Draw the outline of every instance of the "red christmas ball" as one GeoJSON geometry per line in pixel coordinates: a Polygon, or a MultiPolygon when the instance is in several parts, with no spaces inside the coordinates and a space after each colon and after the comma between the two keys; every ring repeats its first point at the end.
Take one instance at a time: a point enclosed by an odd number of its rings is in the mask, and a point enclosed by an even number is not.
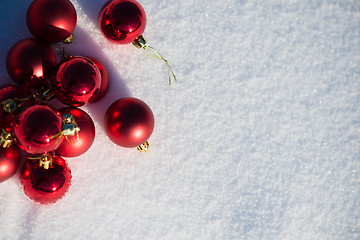
{"type": "Polygon", "coordinates": [[[105,115],[105,119],[104,123],[106,132],[108,136],[113,142],[122,147],[136,147],[148,140],[153,131],[154,127],[154,117],[152,112],[148,105],[139,99],[129,97],[127,98],[123,98],[116,101],[108,108],[105,115]]]}
{"type": "Polygon", "coordinates": [[[13,123],[14,113],[21,111],[22,108],[29,105],[32,101],[30,100],[31,94],[28,90],[24,85],[14,84],[5,84],[0,86],[0,124],[5,130],[9,131],[13,123]]]}
{"type": "Polygon", "coordinates": [[[111,41],[116,43],[123,44],[131,43],[138,37],[142,34],[145,28],[146,24],[146,18],[145,11],[139,3],[134,0],[113,0],[107,2],[103,7],[101,11],[99,16],[99,20],[100,28],[104,36],[111,41]]]}
{"type": "Polygon", "coordinates": [[[20,163],[20,151],[17,145],[13,143],[10,147],[6,148],[4,148],[0,146],[0,182],[2,182],[12,177],[17,171],[19,167],[20,163]]]}
{"type": "Polygon", "coordinates": [[[31,88],[37,88],[41,86],[46,82],[53,72],[56,67],[56,56],[54,52],[50,46],[46,43],[40,40],[32,38],[28,38],[20,41],[13,46],[10,50],[7,56],[6,63],[8,73],[11,78],[17,83],[25,84],[27,86],[31,88]]]}
{"type": "Polygon", "coordinates": [[[76,56],[67,58],[60,63],[57,70],[55,77],[51,79],[51,86],[54,91],[57,98],[63,103],[69,106],[79,107],[87,104],[93,100],[96,96],[99,91],[101,83],[101,75],[100,71],[94,62],[89,59],[90,58],[80,56],[76,56]]]}
{"type": "Polygon", "coordinates": [[[74,157],[79,156],[86,152],[91,146],[94,140],[95,136],[95,127],[93,121],[89,115],[81,109],[73,107],[64,108],[59,110],[62,115],[67,114],[71,114],[75,120],[76,126],[80,128],[79,132],[73,136],[67,136],[67,139],[64,139],[60,146],[57,148],[56,153],[64,157],[74,157]]]}
{"type": "Polygon", "coordinates": [[[46,152],[54,151],[61,143],[63,139],[61,134],[62,128],[62,119],[59,112],[51,106],[43,104],[39,105],[30,106],[16,116],[14,124],[14,133],[17,141],[22,149],[28,153],[33,154],[38,154],[46,152]]]}
{"type": "Polygon", "coordinates": [[[98,68],[100,72],[101,76],[101,83],[100,88],[94,99],[90,102],[93,103],[94,103],[102,99],[106,93],[108,89],[109,83],[109,75],[107,70],[103,64],[98,60],[92,57],[87,57],[92,61],[93,61],[98,68]]]}
{"type": "Polygon", "coordinates": [[[77,20],[77,16],[75,8],[69,0],[34,0],[30,5],[27,11],[26,19],[28,27],[33,36],[37,38],[42,39],[50,43],[54,43],[62,41],[69,37],[74,31],[76,24],[77,20]]]}
{"type": "Polygon", "coordinates": [[[27,161],[24,165],[21,175],[21,181],[23,185],[25,194],[31,199],[42,204],[48,204],[53,203],[62,198],[68,190],[71,184],[71,177],[72,179],[71,171],[68,166],[65,160],[59,156],[53,156],[51,161],[52,163],[47,170],[44,166],[40,166],[39,161],[27,161]]]}

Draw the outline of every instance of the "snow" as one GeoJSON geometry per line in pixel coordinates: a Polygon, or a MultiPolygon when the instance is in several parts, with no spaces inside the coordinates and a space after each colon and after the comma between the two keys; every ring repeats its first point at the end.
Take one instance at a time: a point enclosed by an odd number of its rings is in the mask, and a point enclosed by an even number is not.
{"type": "MultiPolygon", "coordinates": [[[[93,117],[96,127],[96,139],[90,150],[82,156],[67,160],[73,174],[72,185],[66,196],[55,204],[47,206],[36,204],[23,193],[18,174],[9,180],[0,184],[0,239],[328,239],[360,239],[360,233],[360,109],[360,2],[355,0],[282,1],[210,0],[199,1],[191,0],[175,1],[139,0],[147,15],[147,24],[144,35],[150,45],[168,60],[179,80],[168,87],[166,65],[160,60],[147,56],[131,45],[118,45],[108,42],[100,33],[97,23],[98,13],[105,0],[72,0],[78,14],[78,23],[75,33],[75,42],[66,48],[70,54],[97,57],[108,68],[111,80],[110,90],[102,101],[82,108],[93,117]],[[106,136],[103,125],[104,112],[112,102],[124,96],[134,96],[144,101],[152,108],[156,122],[155,130],[149,140],[151,147],[149,153],[141,153],[134,149],[124,149],[112,143],[106,136]]],[[[5,67],[6,53],[15,42],[31,36],[26,26],[25,16],[29,0],[3,1],[0,10],[1,48],[0,83],[11,82],[5,67]]]]}

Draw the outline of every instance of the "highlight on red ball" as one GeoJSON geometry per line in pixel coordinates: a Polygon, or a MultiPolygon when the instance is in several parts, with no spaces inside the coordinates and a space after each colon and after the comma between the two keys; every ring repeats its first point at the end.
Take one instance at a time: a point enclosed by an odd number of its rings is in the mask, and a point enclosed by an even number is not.
{"type": "Polygon", "coordinates": [[[20,41],[14,44],[7,54],[6,63],[7,71],[10,77],[14,82],[25,85],[30,88],[38,88],[44,85],[49,79],[53,73],[57,65],[56,60],[56,56],[49,44],[41,40],[34,38],[28,38],[20,41]]]}

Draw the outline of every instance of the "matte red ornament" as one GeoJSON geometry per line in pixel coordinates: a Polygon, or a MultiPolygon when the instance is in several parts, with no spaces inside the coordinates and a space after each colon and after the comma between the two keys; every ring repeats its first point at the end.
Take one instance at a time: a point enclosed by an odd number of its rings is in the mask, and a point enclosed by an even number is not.
{"type": "Polygon", "coordinates": [[[77,20],[77,16],[75,8],[69,0],[34,0],[30,5],[27,11],[26,19],[28,28],[34,37],[44,40],[50,43],[54,43],[58,42],[63,41],[72,35],[73,31],[74,32],[77,20]]]}
{"type": "Polygon", "coordinates": [[[100,88],[101,84],[101,75],[100,71],[94,62],[89,59],[90,58],[79,56],[75,56],[73,57],[69,57],[62,61],[59,65],[55,77],[51,79],[51,86],[57,98],[63,103],[69,106],[73,106],[77,107],[85,105],[92,101],[96,96],[100,88]]]}
{"type": "Polygon", "coordinates": [[[98,68],[100,72],[101,76],[101,85],[99,90],[95,97],[91,102],[92,103],[94,103],[102,99],[106,93],[108,89],[109,83],[109,75],[107,70],[103,64],[98,60],[92,57],[87,57],[92,61],[93,61],[98,68]]]}
{"type": "Polygon", "coordinates": [[[152,112],[148,105],[142,101],[135,98],[129,97],[127,98],[123,98],[116,101],[108,108],[105,115],[105,119],[104,123],[106,132],[108,136],[113,142],[122,147],[136,147],[144,143],[151,135],[153,131],[154,127],[154,117],[152,112]]]}
{"type": "Polygon", "coordinates": [[[61,143],[63,139],[61,134],[62,128],[62,119],[60,113],[50,105],[42,104],[28,107],[23,111],[15,118],[14,127],[14,133],[17,141],[22,149],[28,153],[33,154],[38,154],[46,152],[54,151],[61,143]]]}
{"type": "Polygon", "coordinates": [[[13,122],[13,118],[15,113],[21,111],[22,107],[29,106],[30,102],[31,94],[29,90],[23,85],[15,84],[5,84],[0,86],[0,124],[5,130],[9,131],[12,126],[13,122]]]}
{"type": "Polygon", "coordinates": [[[53,156],[51,165],[47,170],[44,166],[40,166],[39,160],[34,161],[28,160],[24,165],[21,175],[21,181],[23,185],[25,194],[32,200],[42,204],[50,204],[55,202],[63,197],[68,190],[71,184],[71,177],[72,179],[71,171],[68,166],[65,160],[59,156],[53,156]]]}
{"type": "Polygon", "coordinates": [[[57,148],[56,153],[64,157],[76,157],[81,155],[87,151],[91,146],[94,140],[95,136],[95,127],[93,121],[89,115],[84,111],[78,108],[72,107],[64,108],[59,110],[62,115],[67,114],[71,114],[80,130],[78,133],[73,136],[68,136],[63,141],[59,147],[57,148]]]}
{"type": "Polygon", "coordinates": [[[20,163],[20,150],[16,144],[12,144],[11,146],[7,148],[2,148],[0,145],[0,182],[2,182],[12,177],[17,171],[19,167],[20,163]]]}
{"type": "Polygon", "coordinates": [[[134,40],[142,34],[145,28],[146,24],[146,18],[145,11],[139,3],[134,0],[113,0],[107,2],[103,7],[101,11],[99,16],[99,20],[100,28],[104,36],[111,41],[121,44],[125,44],[134,42],[134,40]]]}
{"type": "Polygon", "coordinates": [[[7,70],[11,79],[18,83],[24,84],[31,88],[37,88],[41,86],[46,82],[53,72],[56,67],[56,56],[54,52],[50,46],[46,43],[40,40],[32,38],[28,38],[20,41],[15,44],[10,50],[7,56],[6,62],[7,70]]]}

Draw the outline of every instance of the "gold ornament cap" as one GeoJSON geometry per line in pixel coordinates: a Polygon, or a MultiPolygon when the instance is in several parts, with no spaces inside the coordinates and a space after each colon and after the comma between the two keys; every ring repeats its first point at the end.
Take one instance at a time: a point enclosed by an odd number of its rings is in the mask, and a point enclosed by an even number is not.
{"type": "Polygon", "coordinates": [[[133,45],[139,49],[144,48],[145,48],[147,43],[145,39],[141,34],[140,36],[135,39],[133,43],[133,45]]]}
{"type": "Polygon", "coordinates": [[[147,152],[149,150],[150,146],[149,142],[147,141],[143,143],[136,148],[141,152],[147,152]]]}
{"type": "Polygon", "coordinates": [[[10,147],[14,139],[14,138],[11,133],[3,129],[2,128],[2,132],[0,136],[0,144],[3,148],[7,148],[10,147]]]}
{"type": "Polygon", "coordinates": [[[44,153],[43,155],[36,157],[28,157],[28,159],[33,160],[39,160],[39,167],[43,167],[45,169],[49,169],[53,164],[52,158],[52,154],[48,153],[44,153]]]}
{"type": "Polygon", "coordinates": [[[74,34],[71,34],[69,37],[62,41],[62,43],[67,44],[71,44],[74,40],[74,34]]]}

